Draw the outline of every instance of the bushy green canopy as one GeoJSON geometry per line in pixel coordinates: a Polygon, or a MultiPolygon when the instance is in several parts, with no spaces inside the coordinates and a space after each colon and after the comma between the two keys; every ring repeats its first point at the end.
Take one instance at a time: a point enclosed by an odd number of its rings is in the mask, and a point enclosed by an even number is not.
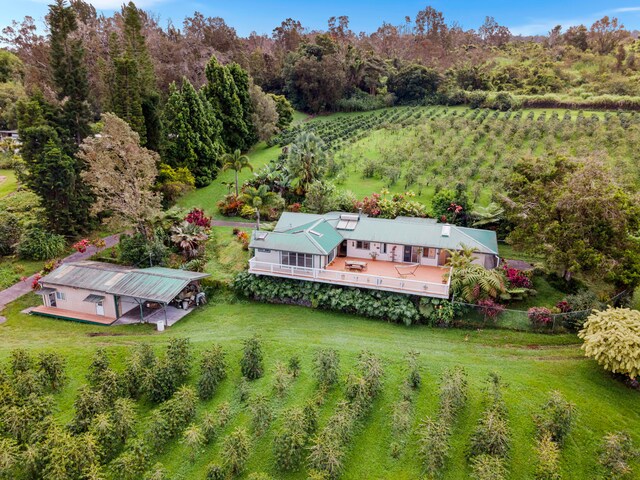
{"type": "Polygon", "coordinates": [[[578,334],[584,341],[582,348],[587,356],[593,358],[608,371],[627,375],[632,378],[640,377],[640,311],[623,308],[608,308],[607,310],[593,313],[586,321],[583,328],[578,334]]]}

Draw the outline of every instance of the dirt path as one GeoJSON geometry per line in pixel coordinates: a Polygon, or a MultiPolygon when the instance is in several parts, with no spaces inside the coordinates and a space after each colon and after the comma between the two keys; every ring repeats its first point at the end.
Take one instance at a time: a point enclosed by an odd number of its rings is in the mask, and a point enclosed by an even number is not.
{"type": "MultiPolygon", "coordinates": [[[[36,274],[35,274],[19,282],[4,290],[0,291],[0,314],[6,305],[16,300],[20,297],[31,291],[31,286],[36,274]]],[[[89,246],[85,252],[76,252],[62,259],[62,263],[74,262],[88,259],[95,254],[104,248],[99,249],[94,246],[89,246]]],[[[116,234],[104,238],[106,248],[112,247],[118,243],[120,234],[116,234]]],[[[4,317],[0,316],[0,324],[5,321],[4,317]]]]}

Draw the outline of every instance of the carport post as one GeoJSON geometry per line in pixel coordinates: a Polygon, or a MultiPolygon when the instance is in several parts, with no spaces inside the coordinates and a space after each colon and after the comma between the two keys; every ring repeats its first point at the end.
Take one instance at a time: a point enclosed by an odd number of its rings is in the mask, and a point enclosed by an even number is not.
{"type": "Polygon", "coordinates": [[[166,301],[164,304],[163,302],[164,318],[165,327],[168,327],[167,314],[167,306],[166,301]]]}

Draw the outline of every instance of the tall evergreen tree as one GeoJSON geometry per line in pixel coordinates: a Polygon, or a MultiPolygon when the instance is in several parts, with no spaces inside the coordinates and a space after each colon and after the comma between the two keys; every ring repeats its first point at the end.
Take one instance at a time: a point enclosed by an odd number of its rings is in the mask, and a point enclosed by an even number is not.
{"type": "Polygon", "coordinates": [[[123,119],[139,134],[141,143],[151,149],[159,150],[161,124],[159,117],[159,97],[156,86],[156,76],[152,61],[147,49],[140,12],[133,2],[129,2],[122,8],[123,26],[121,39],[114,33],[110,41],[111,55],[111,108],[119,117],[123,119]]]}
{"type": "Polygon", "coordinates": [[[212,57],[206,67],[205,74],[208,82],[203,88],[204,93],[212,107],[215,117],[222,121],[222,139],[228,151],[241,150],[245,148],[245,142],[249,132],[244,116],[242,104],[235,81],[228,68],[220,64],[215,57],[212,57]]]}
{"type": "Polygon", "coordinates": [[[21,155],[25,162],[26,170],[18,172],[21,180],[41,198],[49,226],[52,230],[65,235],[71,236],[86,230],[91,226],[91,217],[89,211],[92,198],[89,190],[79,177],[84,165],[81,161],[70,155],[68,143],[63,143],[61,138],[68,135],[68,130],[61,125],[61,109],[49,104],[41,94],[35,94],[27,100],[18,104],[18,126],[21,139],[21,155]]]}
{"type": "Polygon", "coordinates": [[[257,131],[252,119],[253,111],[253,107],[250,92],[250,85],[249,74],[238,64],[234,62],[227,67],[233,79],[238,91],[238,95],[243,111],[243,120],[247,127],[247,132],[244,138],[244,144],[242,150],[247,150],[258,141],[257,131]]]}
{"type": "Polygon", "coordinates": [[[77,30],[76,14],[73,7],[66,5],[65,0],[57,0],[51,5],[47,19],[50,32],[50,63],[58,100],[63,101],[62,114],[62,122],[68,131],[71,140],[77,145],[90,133],[89,122],[91,118],[88,101],[88,81],[84,58],[84,49],[80,39],[73,38],[72,34],[77,30]]]}
{"type": "Polygon", "coordinates": [[[112,99],[111,100],[113,112],[120,118],[124,120],[130,125],[132,129],[138,133],[142,144],[146,143],[146,125],[143,110],[141,96],[140,80],[138,74],[138,67],[134,59],[126,53],[113,59],[112,99]]]}
{"type": "Polygon", "coordinates": [[[216,176],[221,164],[221,158],[224,152],[224,148],[221,139],[222,123],[213,115],[213,111],[206,98],[201,97],[189,81],[184,77],[180,89],[173,83],[170,88],[170,94],[164,112],[164,125],[167,136],[163,146],[163,161],[174,167],[187,167],[195,177],[197,186],[201,187],[210,183],[216,176]]]}

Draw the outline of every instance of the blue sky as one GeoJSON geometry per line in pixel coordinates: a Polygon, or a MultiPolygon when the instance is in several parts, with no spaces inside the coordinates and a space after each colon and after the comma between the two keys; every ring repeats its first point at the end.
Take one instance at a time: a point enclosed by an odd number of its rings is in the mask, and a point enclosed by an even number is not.
{"type": "MultiPolygon", "coordinates": [[[[555,24],[570,25],[583,23],[588,25],[604,15],[617,16],[629,30],[640,29],[640,0],[576,1],[548,0],[526,1],[517,0],[505,1],[501,0],[431,1],[397,0],[393,2],[374,0],[322,0],[318,1],[292,0],[285,1],[235,0],[138,0],[136,4],[158,15],[163,26],[169,18],[177,25],[181,24],[183,18],[197,10],[207,16],[220,16],[241,35],[246,35],[253,31],[260,33],[270,33],[284,18],[291,17],[301,21],[305,27],[325,29],[329,16],[349,15],[353,31],[373,31],[385,20],[394,24],[402,23],[406,15],[413,17],[415,13],[429,4],[444,13],[447,22],[457,21],[464,29],[477,29],[487,15],[494,16],[499,23],[506,25],[515,33],[526,34],[547,33],[555,24]]],[[[46,13],[48,0],[0,0],[0,28],[10,24],[12,19],[21,19],[28,14],[41,22],[46,13]]],[[[107,14],[118,8],[124,0],[89,0],[93,5],[107,14]]]]}

